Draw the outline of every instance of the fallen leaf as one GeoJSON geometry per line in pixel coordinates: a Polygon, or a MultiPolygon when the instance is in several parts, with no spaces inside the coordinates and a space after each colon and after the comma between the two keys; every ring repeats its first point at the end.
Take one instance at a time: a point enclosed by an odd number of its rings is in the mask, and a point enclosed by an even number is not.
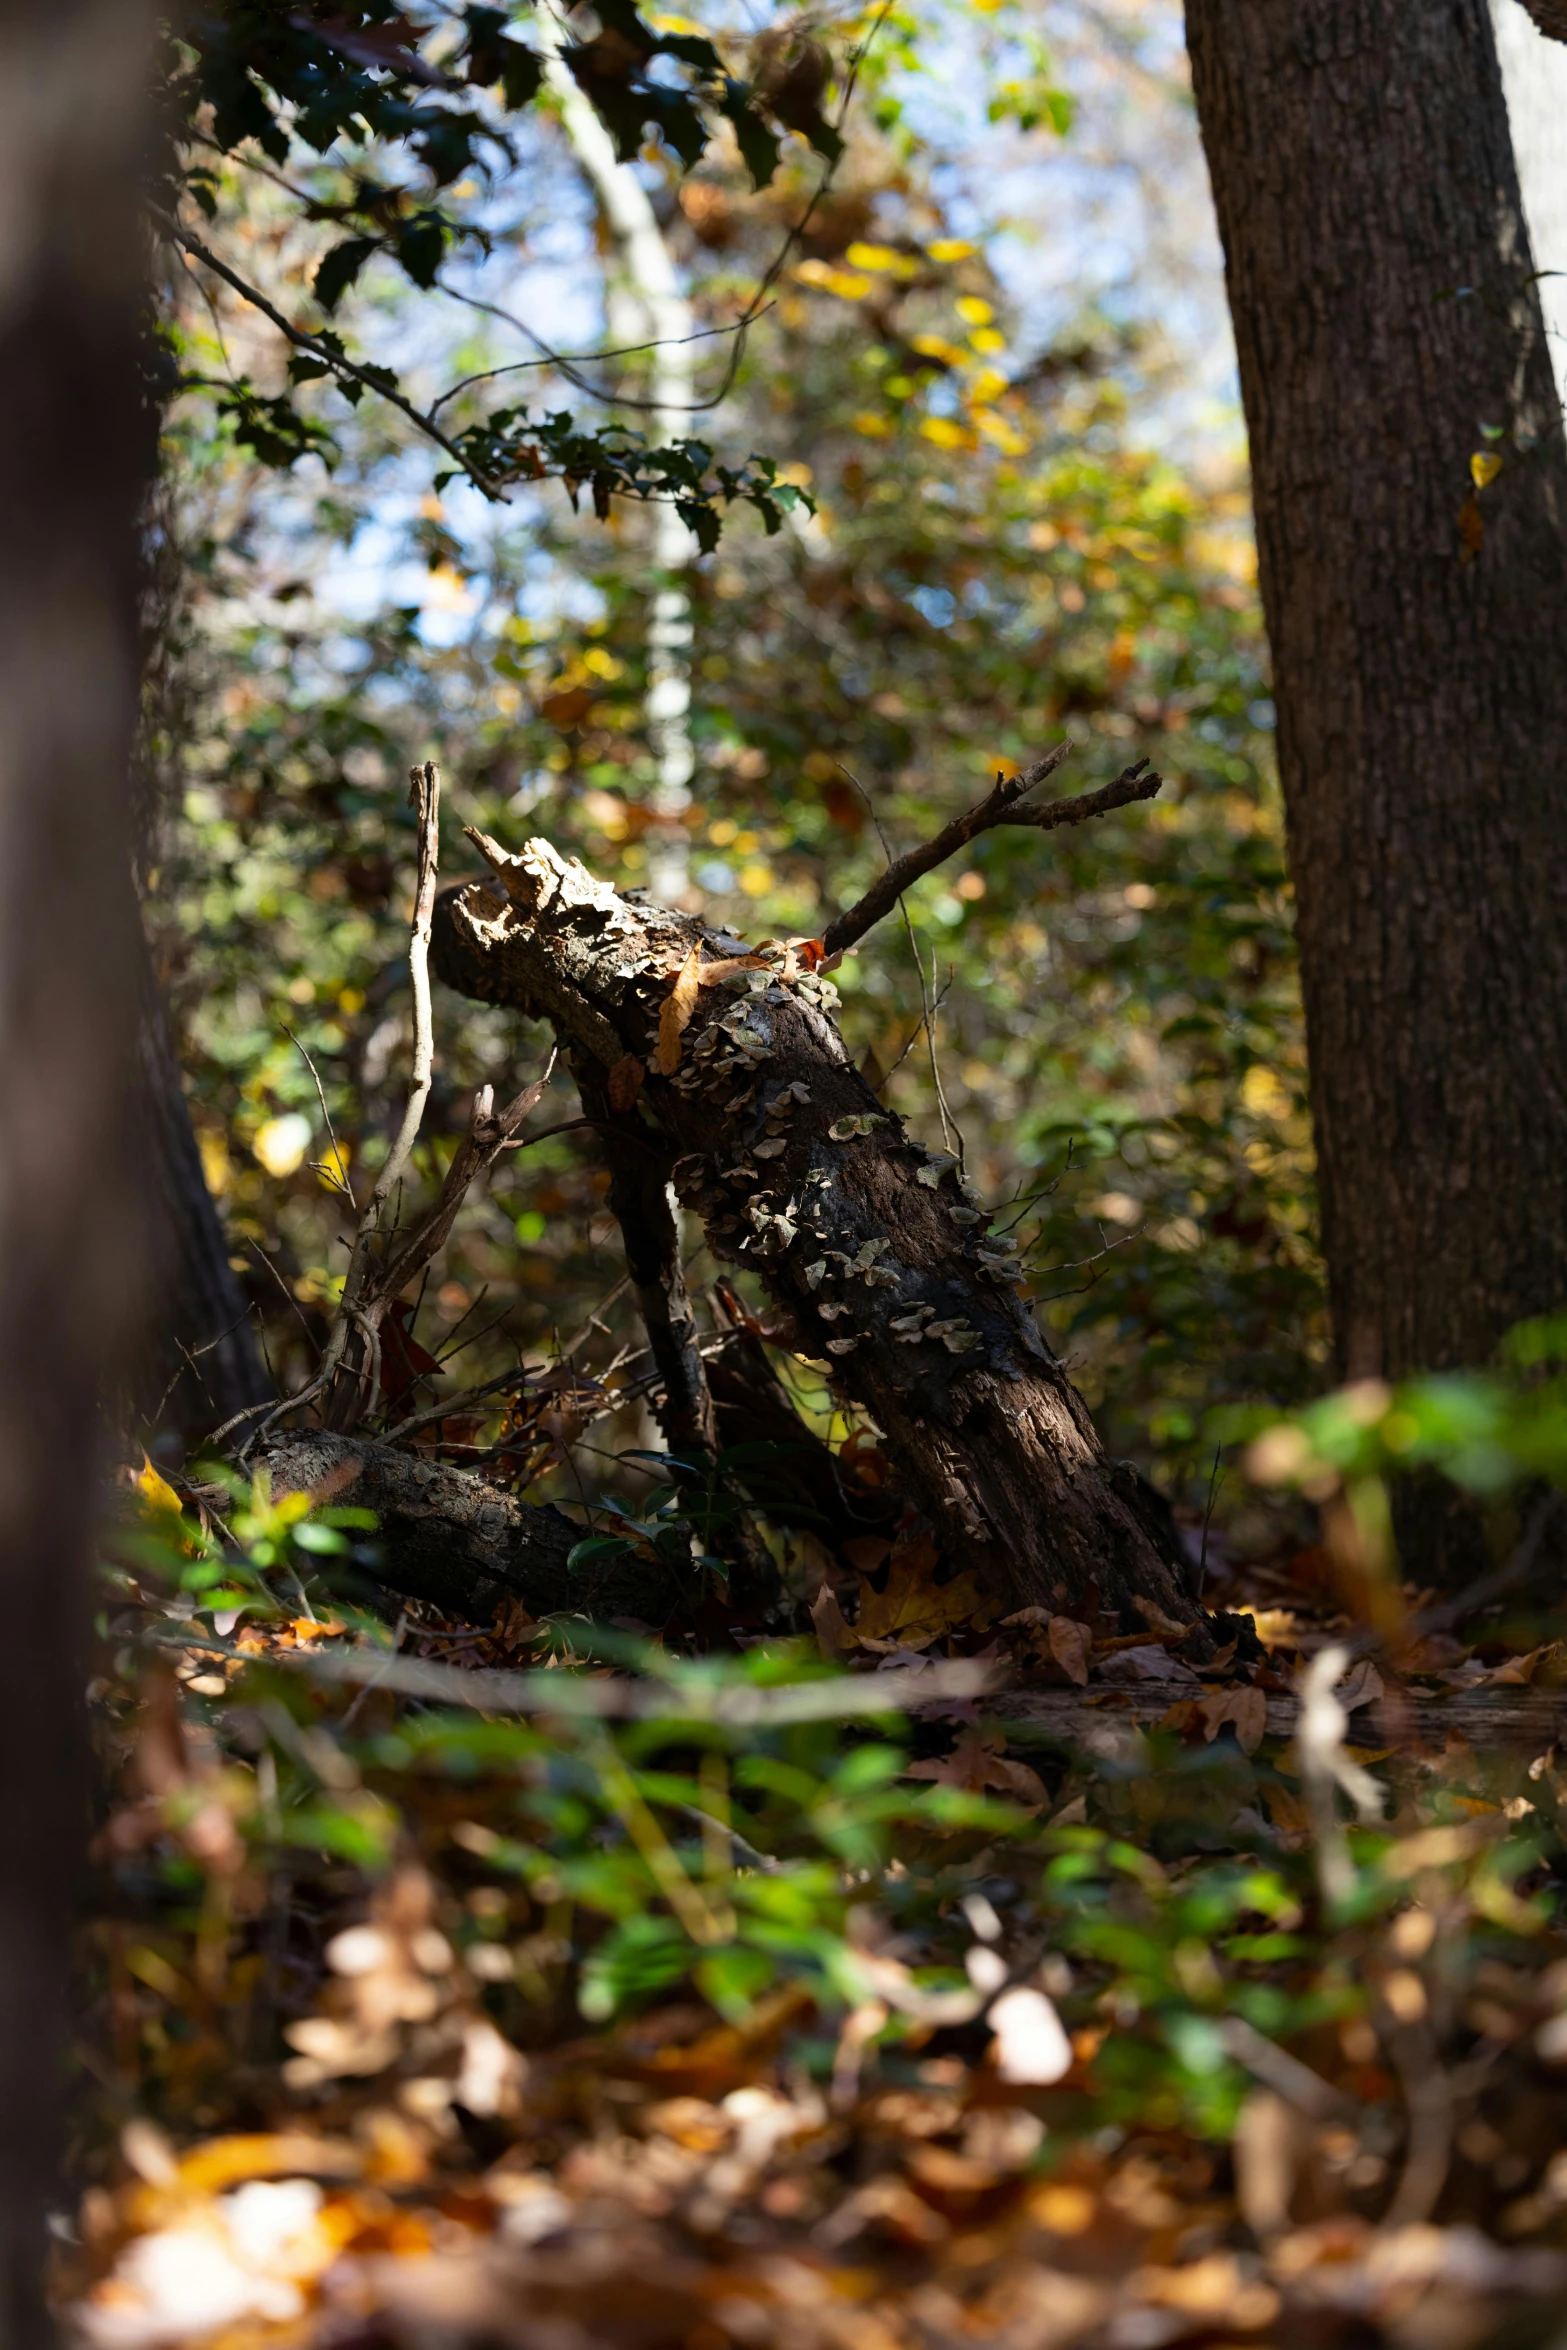
{"type": "Polygon", "coordinates": [[[976,1793],[988,1790],[1005,1794],[1030,1807],[1041,1807],[1047,1798],[1044,1786],[1032,1769],[1004,1755],[1005,1737],[999,1732],[983,1733],[973,1728],[963,1730],[948,1757],[923,1760],[910,1765],[903,1775],[976,1793]]]}
{"type": "Polygon", "coordinates": [[[701,946],[699,941],[691,950],[675,976],[673,984],[660,1009],[657,1044],[653,1060],[654,1071],[663,1076],[672,1075],[680,1064],[683,1032],[694,1013],[701,986],[701,946]]]}
{"type": "Polygon", "coordinates": [[[1385,1693],[1384,1684],[1375,1667],[1369,1659],[1361,1659],[1333,1693],[1335,1700],[1345,1713],[1350,1713],[1362,1706],[1379,1701],[1385,1693]]]}
{"type": "Polygon", "coordinates": [[[1206,1742],[1212,1743],[1226,1722],[1233,1726],[1238,1743],[1245,1754],[1255,1753],[1266,1731],[1266,1699],[1262,1691],[1248,1685],[1237,1685],[1212,1692],[1196,1702],[1198,1712],[1204,1721],[1206,1742]]]}
{"type": "Polygon", "coordinates": [[[845,1620],[836,1596],[829,1583],[824,1580],[809,1607],[820,1651],[824,1659],[833,1660],[843,1655],[855,1645],[855,1635],[845,1620]]]}
{"type": "Polygon", "coordinates": [[[1051,1654],[1073,1683],[1079,1686],[1087,1685],[1092,1638],[1084,1625],[1064,1615],[1057,1615],[1048,1619],[1047,1638],[1051,1654]]]}

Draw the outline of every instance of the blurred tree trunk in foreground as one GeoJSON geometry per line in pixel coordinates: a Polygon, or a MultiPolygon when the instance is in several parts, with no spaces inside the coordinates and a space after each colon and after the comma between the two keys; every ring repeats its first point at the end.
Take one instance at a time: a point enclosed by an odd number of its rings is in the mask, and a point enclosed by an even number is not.
{"type": "Polygon", "coordinates": [[[1510,1323],[1567,1304],[1567,924],[1561,853],[1567,773],[1567,464],[1486,0],[1187,0],[1188,46],[1225,253],[1250,441],[1263,599],[1271,639],[1317,1133],[1323,1237],[1342,1368],[1352,1376],[1481,1362],[1510,1323]]]}
{"type": "Polygon", "coordinates": [[[0,591],[0,1230],[0,2315],[2,2350],[27,2350],[50,2337],[41,2297],[44,2210],[54,2188],[71,1914],[87,1821],[83,1697],[100,1392],[123,1367],[137,1249],[138,1170],[130,1147],[137,988],[126,781],[134,691],[135,519],[150,453],[137,359],[144,264],[139,209],[149,19],[135,0],[0,0],[0,506],[7,532],[0,591]]]}

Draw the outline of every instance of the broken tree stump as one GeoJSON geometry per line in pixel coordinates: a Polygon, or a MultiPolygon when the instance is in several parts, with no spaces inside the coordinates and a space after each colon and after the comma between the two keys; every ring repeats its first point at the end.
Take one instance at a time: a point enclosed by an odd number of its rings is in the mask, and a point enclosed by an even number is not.
{"type": "Polygon", "coordinates": [[[578,1067],[596,1069],[617,1109],[636,1107],[669,1150],[677,1194],[702,1220],[716,1256],[753,1269],[788,1319],[791,1341],[876,1422],[908,1489],[936,1527],[946,1555],[1022,1603],[1111,1609],[1135,1629],[1151,1609],[1204,1635],[1202,1611],[1155,1516],[1140,1506],[1135,1481],[1107,1459],[1082,1400],[1038,1332],[1009,1260],[1011,1244],[988,1235],[989,1218],[950,1157],[925,1152],[877,1100],[852,1065],[833,1016],[837,994],[807,946],[749,950],[694,918],[623,895],[537,838],[514,856],[475,834],[492,874],[445,891],[436,904],[431,943],[435,975],[464,994],[548,1020],[578,1067]]]}

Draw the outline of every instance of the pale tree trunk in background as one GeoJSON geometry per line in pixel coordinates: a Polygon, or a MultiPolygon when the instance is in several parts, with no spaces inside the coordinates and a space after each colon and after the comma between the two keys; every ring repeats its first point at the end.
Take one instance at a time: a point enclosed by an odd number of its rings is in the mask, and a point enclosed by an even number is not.
{"type": "Polygon", "coordinates": [[[1537,268],[1544,272],[1539,289],[1559,398],[1567,398],[1567,44],[1567,0],[1561,8],[1558,38],[1548,39],[1519,0],[1491,0],[1497,46],[1531,246],[1537,268]]]}
{"type": "Polygon", "coordinates": [[[133,0],[0,0],[0,509],[6,524],[0,592],[0,1629],[0,2350],[31,2350],[51,2337],[41,2298],[44,2211],[55,2189],[71,1913],[85,1840],[87,1785],[83,1706],[101,1391],[125,1369],[140,1180],[130,1136],[137,987],[127,788],[135,667],[135,525],[152,438],[140,402],[136,346],[145,264],[138,202],[150,19],[133,0]]]}
{"type": "Polygon", "coordinates": [[[1511,1322],[1567,1304],[1567,464],[1486,0],[1187,0],[1188,47],[1221,230],[1250,441],[1262,590],[1272,650],[1319,1156],[1322,1225],[1341,1364],[1351,1375],[1483,1362],[1511,1322]],[[1503,469],[1471,503],[1471,456],[1495,451],[1503,469]]]}
{"type": "MultiPolygon", "coordinates": [[[[621,250],[632,301],[611,306],[611,318],[626,311],[636,320],[635,337],[653,343],[650,411],[643,426],[656,446],[694,433],[694,311],[682,288],[649,195],[631,166],[618,161],[611,137],[562,60],[553,54],[545,68],[549,87],[560,103],[564,127],[621,250]]],[[[648,635],[648,683],[645,712],[657,768],[652,807],[666,827],[649,867],[649,894],[663,902],[682,903],[689,884],[687,838],[681,819],[690,803],[694,758],[690,731],[691,601],[680,577],[696,554],[696,541],[672,505],[660,501],[652,508],[652,564],[660,582],[652,595],[648,635]]]]}

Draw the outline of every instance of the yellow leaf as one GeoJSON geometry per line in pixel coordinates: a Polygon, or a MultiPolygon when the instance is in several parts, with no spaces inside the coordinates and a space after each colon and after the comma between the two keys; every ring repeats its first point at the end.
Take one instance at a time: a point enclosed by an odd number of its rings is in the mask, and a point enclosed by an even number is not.
{"type": "Polygon", "coordinates": [[[860,300],[873,289],[873,278],[863,274],[836,268],[823,261],[812,259],[799,263],[793,273],[798,282],[833,294],[843,299],[860,300]]]}
{"type": "Polygon", "coordinates": [[[973,330],[968,339],[970,346],[979,354],[989,356],[997,354],[1006,348],[1006,337],[993,327],[986,326],[973,330]]]}
{"type": "Polygon", "coordinates": [[[847,246],[844,258],[855,269],[881,273],[898,270],[902,257],[891,247],[856,241],[847,246]]]}
{"type": "Polygon", "coordinates": [[[364,2171],[364,2152],[347,2140],[323,2138],[299,2131],[274,2134],[233,2135],[204,2142],[181,2160],[178,2171],[179,2186],[196,2193],[217,2194],[245,2180],[293,2176],[354,2177],[364,2171]]]}
{"type": "Polygon", "coordinates": [[[942,239],[934,242],[927,247],[928,256],[939,264],[953,264],[974,256],[979,248],[971,241],[959,239],[942,239]]]}
{"type": "Polygon", "coordinates": [[[254,1155],[267,1173],[281,1180],[295,1172],[303,1162],[312,1139],[311,1121],[301,1112],[288,1112],[265,1121],[257,1132],[252,1145],[254,1155]]]}
{"type": "Polygon", "coordinates": [[[924,332],[911,338],[911,348],[919,355],[941,361],[950,366],[959,367],[967,365],[967,355],[960,346],[937,334],[924,332]]]}
{"type": "Polygon", "coordinates": [[[964,296],[957,299],[954,306],[959,316],[972,327],[986,327],[993,321],[994,313],[992,305],[977,296],[964,296]]]}
{"type": "Polygon", "coordinates": [[[973,423],[989,441],[1006,455],[1017,456],[1026,453],[1030,445],[1028,438],[1007,419],[994,409],[983,408],[973,411],[973,423]]]}
{"type": "Polygon", "coordinates": [[[854,429],[863,436],[873,438],[889,437],[893,428],[888,418],[875,412],[863,411],[855,414],[852,420],[854,429]]]}
{"type": "Polygon", "coordinates": [[[938,417],[925,417],[920,426],[921,435],[945,450],[970,446],[971,436],[950,418],[938,417]]]}
{"type": "Polygon", "coordinates": [[[1503,460],[1499,455],[1489,452],[1475,452],[1470,458],[1470,470],[1476,489],[1483,489],[1495,479],[1502,469],[1503,460]]]}
{"type": "Polygon", "coordinates": [[[183,1507],[180,1497],[156,1469],[144,1450],[142,1470],[136,1473],[133,1483],[145,1507],[151,1510],[170,1514],[177,1518],[181,1516],[183,1507]]]}

